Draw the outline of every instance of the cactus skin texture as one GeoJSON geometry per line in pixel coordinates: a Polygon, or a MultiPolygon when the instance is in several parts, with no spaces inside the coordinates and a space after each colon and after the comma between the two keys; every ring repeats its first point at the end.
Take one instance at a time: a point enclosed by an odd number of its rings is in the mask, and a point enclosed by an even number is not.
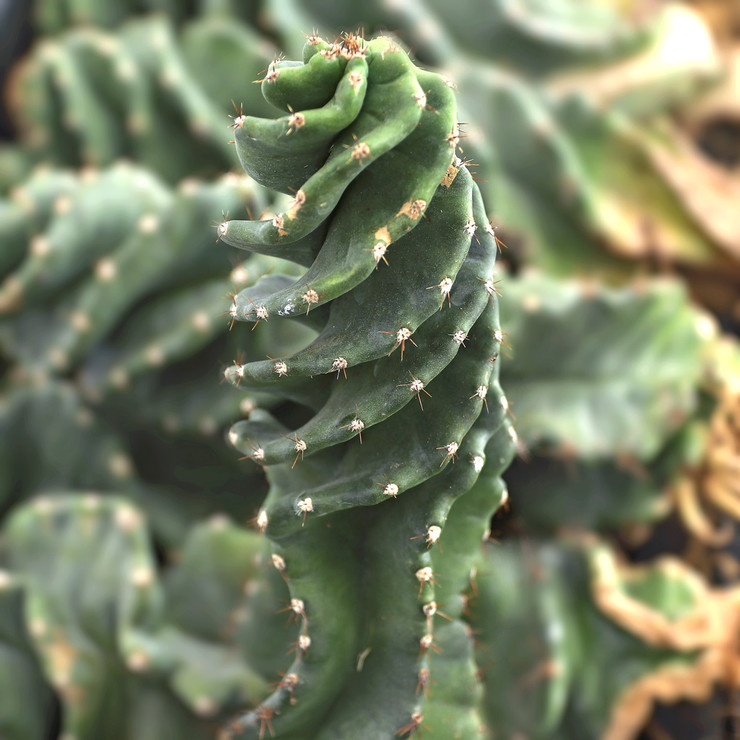
{"type": "Polygon", "coordinates": [[[283,395],[310,408],[314,415],[301,425],[288,426],[260,409],[233,427],[229,437],[237,449],[265,467],[271,488],[255,523],[266,534],[288,587],[300,629],[293,663],[274,694],[230,724],[227,737],[368,738],[410,737],[427,725],[440,737],[481,738],[471,643],[459,618],[471,568],[490,516],[506,496],[499,476],[512,457],[515,437],[498,380],[498,352],[502,341],[493,272],[498,247],[477,187],[456,152],[459,136],[454,95],[442,77],[417,68],[394,40],[345,35],[334,45],[310,36],[301,63],[277,62],[268,67],[262,84],[265,97],[288,113],[273,121],[241,116],[234,120],[234,136],[241,163],[256,180],[295,197],[291,206],[268,221],[224,221],[218,229],[223,242],[249,250],[286,257],[308,268],[299,279],[272,274],[235,296],[232,313],[237,320],[273,325],[286,316],[312,326],[318,335],[306,348],[287,356],[277,346],[269,361],[233,364],[225,377],[237,387],[283,395]]]}

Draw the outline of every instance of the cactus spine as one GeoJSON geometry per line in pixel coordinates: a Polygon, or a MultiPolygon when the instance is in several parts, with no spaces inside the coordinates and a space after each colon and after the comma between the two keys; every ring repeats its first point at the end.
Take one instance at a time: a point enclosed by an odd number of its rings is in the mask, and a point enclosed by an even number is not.
{"type": "Polygon", "coordinates": [[[258,411],[233,427],[229,437],[237,449],[266,468],[271,489],[255,521],[271,542],[272,555],[291,591],[291,609],[300,622],[294,662],[271,696],[230,724],[230,737],[355,737],[378,738],[407,737],[431,722],[441,736],[481,737],[470,643],[460,618],[464,605],[461,597],[489,517],[505,496],[499,476],[511,458],[515,439],[498,382],[498,353],[502,341],[493,271],[498,246],[475,182],[456,152],[460,135],[453,92],[442,77],[419,69],[392,39],[345,35],[333,45],[311,36],[300,63],[277,61],[267,69],[262,85],[265,97],[287,113],[274,121],[239,115],[233,123],[237,153],[246,171],[256,180],[295,198],[287,210],[261,222],[226,220],[218,227],[222,241],[245,249],[290,259],[308,268],[299,279],[271,274],[234,297],[231,315],[239,321],[272,323],[286,317],[313,327],[318,336],[302,350],[251,363],[234,362],[225,376],[239,388],[273,393],[306,405],[314,415],[301,425],[258,411]],[[441,625],[439,604],[450,623],[441,625]]]}

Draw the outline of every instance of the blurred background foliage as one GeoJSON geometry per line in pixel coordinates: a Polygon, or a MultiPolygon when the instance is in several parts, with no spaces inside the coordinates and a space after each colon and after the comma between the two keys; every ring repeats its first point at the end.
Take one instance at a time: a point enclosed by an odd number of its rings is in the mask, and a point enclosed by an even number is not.
{"type": "MultiPolygon", "coordinates": [[[[213,241],[222,213],[260,215],[280,206],[240,171],[229,139],[228,114],[273,115],[253,82],[277,55],[299,58],[305,35],[315,28],[328,39],[345,29],[395,33],[421,64],[443,70],[457,86],[464,129],[463,152],[481,185],[501,246],[499,290],[507,346],[501,376],[519,436],[519,456],[507,474],[509,505],[495,517],[469,596],[469,621],[476,635],[487,721],[493,738],[626,738],[692,740],[737,736],[740,474],[740,5],[734,0],[671,2],[643,0],[368,0],[361,8],[328,0],[0,0],[0,513],[0,736],[11,738],[210,738],[230,712],[261,699],[282,668],[294,633],[279,612],[288,597],[249,523],[266,490],[263,474],[230,450],[224,435],[233,421],[274,400],[236,392],[220,383],[222,368],[236,357],[264,358],[266,329],[229,333],[229,294],[276,267],[274,259],[239,256],[213,241]]],[[[279,324],[269,329],[286,353],[306,343],[305,330],[279,324]]]]}

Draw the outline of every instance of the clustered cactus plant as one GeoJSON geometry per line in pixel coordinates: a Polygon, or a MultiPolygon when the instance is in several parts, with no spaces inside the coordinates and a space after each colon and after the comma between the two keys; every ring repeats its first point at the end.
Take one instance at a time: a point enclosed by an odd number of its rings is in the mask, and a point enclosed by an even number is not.
{"type": "MultiPolygon", "coordinates": [[[[87,171],[79,176],[65,170],[40,170],[1,203],[3,245],[0,309],[3,403],[0,414],[5,465],[0,500],[4,509],[44,488],[88,487],[114,491],[138,489],[137,500],[148,509],[170,512],[153,518],[164,526],[158,531],[169,547],[182,540],[187,524],[209,512],[227,510],[247,516],[255,504],[228,490],[227,481],[241,475],[239,466],[230,460],[218,432],[236,415],[249,412],[254,400],[237,398],[218,382],[219,370],[234,351],[233,337],[223,334],[230,317],[222,315],[224,298],[268,268],[263,257],[234,263],[217,248],[204,255],[203,245],[212,241],[212,225],[226,208],[237,214],[246,206],[259,212],[267,201],[251,180],[228,175],[214,182],[184,181],[177,190],[168,187],[147,170],[124,163],[103,171],[87,171]],[[172,466],[190,468],[178,485],[147,464],[154,447],[172,466]],[[163,433],[180,438],[180,445],[199,444],[199,454],[186,453],[159,441],[163,433]],[[215,381],[198,396],[188,393],[189,377],[210,377],[215,381]],[[197,474],[198,466],[224,466],[217,475],[197,474]],[[202,485],[212,485],[212,503],[202,498],[202,485]]],[[[259,353],[256,336],[252,346],[259,353]]]]}
{"type": "Polygon", "coordinates": [[[697,16],[678,4],[639,17],[624,6],[496,2],[462,11],[434,0],[337,8],[315,0],[233,2],[38,0],[33,19],[42,38],[13,76],[9,90],[22,144],[0,150],[0,514],[0,735],[23,740],[118,738],[348,738],[440,737],[635,738],[658,702],[709,701],[715,688],[737,689],[737,588],[728,544],[738,505],[740,352],[675,279],[654,279],[666,263],[679,268],[714,309],[726,310],[737,281],[736,240],[720,199],[736,182],[690,149],[675,113],[723,71],[711,39],[697,16]],[[640,544],[665,517],[692,542],[685,556],[703,575],[674,559],[626,567],[617,553],[640,556],[640,544]],[[340,28],[397,29],[398,36],[333,35],[340,28]],[[450,78],[420,68],[401,43],[450,78]],[[679,39],[691,38],[690,54],[670,54],[679,39]],[[255,253],[237,261],[224,244],[255,253]],[[240,163],[248,175],[218,174],[240,163]],[[496,232],[482,204],[495,205],[496,232]],[[301,61],[278,57],[275,42],[301,61]],[[721,274],[721,291],[705,290],[721,274]]]}
{"type": "Polygon", "coordinates": [[[41,41],[14,74],[8,97],[28,149],[36,158],[62,166],[105,166],[122,157],[132,157],[172,184],[191,176],[211,177],[237,164],[228,138],[223,135],[223,105],[241,93],[240,99],[256,109],[263,108],[257,95],[243,98],[243,69],[264,67],[274,54],[274,46],[240,23],[218,17],[198,19],[179,29],[166,16],[146,16],[132,20],[111,31],[93,27],[75,28],[41,41]]]}

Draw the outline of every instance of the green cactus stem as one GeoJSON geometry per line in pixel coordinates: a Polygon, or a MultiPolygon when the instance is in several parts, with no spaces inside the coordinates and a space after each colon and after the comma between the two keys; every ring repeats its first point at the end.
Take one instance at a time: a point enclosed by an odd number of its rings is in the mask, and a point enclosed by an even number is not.
{"type": "Polygon", "coordinates": [[[256,738],[269,734],[285,738],[408,737],[426,725],[425,705],[437,731],[479,737],[478,690],[469,637],[459,619],[473,560],[490,515],[504,499],[499,476],[511,459],[515,439],[497,377],[501,334],[493,269],[498,247],[475,182],[456,153],[459,135],[454,96],[443,78],[417,68],[394,40],[346,34],[333,45],[311,35],[300,63],[277,61],[267,69],[262,85],[265,96],[290,114],[268,121],[241,115],[234,120],[235,142],[244,168],[256,179],[295,197],[284,211],[261,221],[225,220],[218,229],[222,241],[247,250],[292,259],[307,269],[297,278],[272,274],[235,296],[232,316],[271,331],[286,319],[314,327],[317,336],[300,351],[284,351],[277,341],[268,361],[235,362],[224,374],[233,385],[297,400],[312,410],[301,425],[259,409],[233,427],[229,439],[242,453],[265,467],[271,488],[255,522],[270,540],[273,561],[290,589],[291,607],[299,623],[294,662],[274,693],[228,726],[227,737],[256,738]],[[440,626],[438,589],[449,606],[450,628],[440,626]],[[435,548],[444,541],[450,525],[449,543],[437,554],[435,548]],[[473,688],[460,693],[458,680],[473,688]]]}

